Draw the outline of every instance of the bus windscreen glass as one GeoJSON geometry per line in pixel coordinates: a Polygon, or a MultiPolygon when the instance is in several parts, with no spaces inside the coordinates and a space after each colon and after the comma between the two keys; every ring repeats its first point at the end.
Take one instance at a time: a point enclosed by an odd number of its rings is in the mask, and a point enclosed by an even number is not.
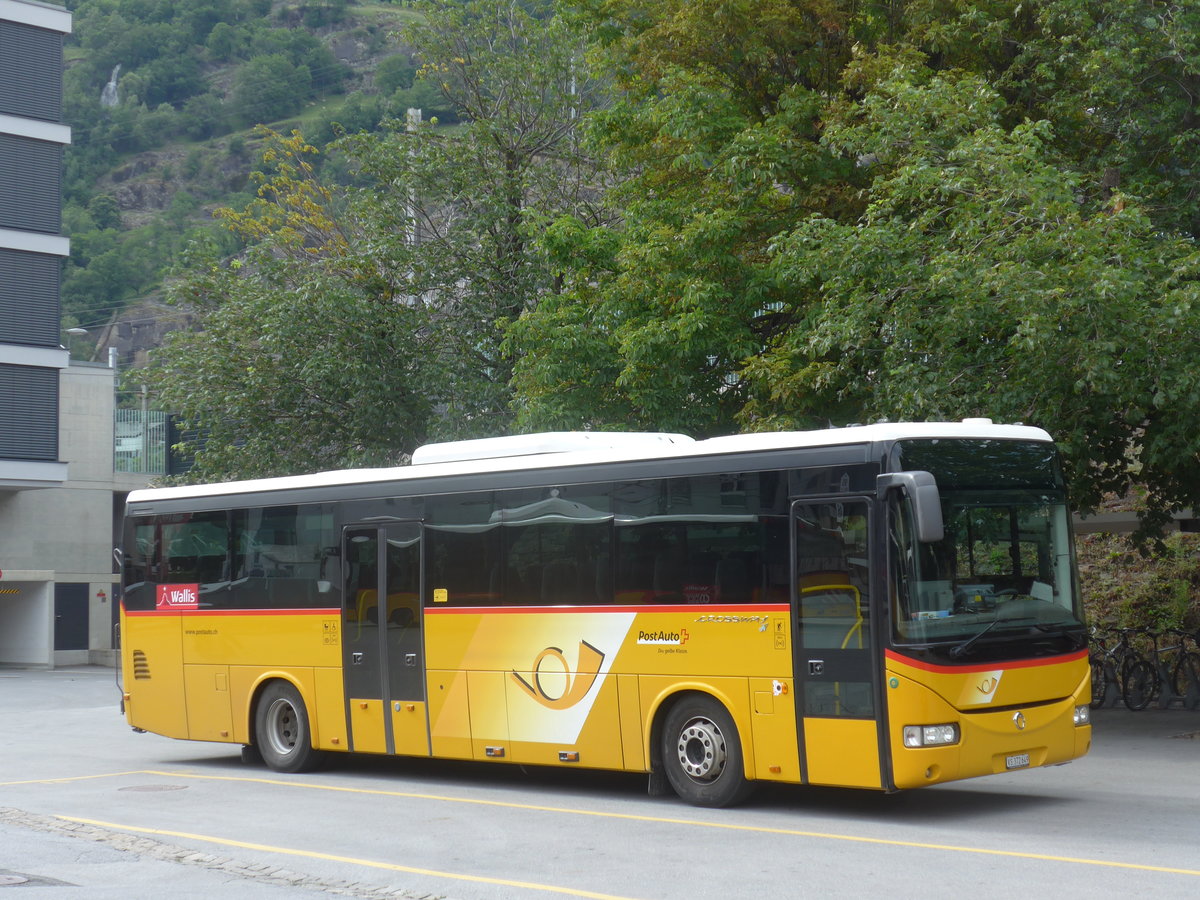
{"type": "Polygon", "coordinates": [[[915,539],[908,509],[893,497],[889,518],[892,569],[896,585],[894,631],[895,644],[923,650],[943,660],[970,662],[1056,654],[1082,646],[1083,627],[1078,586],[1074,573],[1071,521],[1059,462],[1052,444],[998,440],[913,440],[899,443],[893,462],[899,469],[931,471],[938,484],[946,532],[940,542],[922,544],[915,539]]]}

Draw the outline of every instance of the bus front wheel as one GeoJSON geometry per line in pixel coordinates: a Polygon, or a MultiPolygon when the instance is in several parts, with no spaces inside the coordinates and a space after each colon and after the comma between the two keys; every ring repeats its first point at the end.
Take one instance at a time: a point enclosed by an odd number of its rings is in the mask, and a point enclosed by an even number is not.
{"type": "Polygon", "coordinates": [[[735,724],[729,713],[720,703],[705,695],[695,694],[683,698],[670,709],[665,720],[662,735],[662,761],[669,782],[680,798],[694,805],[710,807],[724,807],[738,803],[749,795],[753,786],[745,777],[741,745],[735,724]]]}
{"type": "Polygon", "coordinates": [[[298,691],[291,685],[282,681],[274,681],[265,688],[258,702],[255,719],[256,747],[269,768],[277,772],[296,773],[310,771],[318,767],[323,759],[323,753],[312,746],[312,734],[306,708],[298,691]]]}

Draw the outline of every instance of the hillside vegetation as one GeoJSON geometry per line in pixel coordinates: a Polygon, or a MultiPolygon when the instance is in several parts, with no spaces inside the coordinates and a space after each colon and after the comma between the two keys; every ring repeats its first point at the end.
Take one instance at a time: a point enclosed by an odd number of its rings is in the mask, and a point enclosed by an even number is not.
{"type": "Polygon", "coordinates": [[[321,0],[282,2],[264,0],[74,0],[73,27],[65,52],[64,114],[73,131],[64,173],[64,231],[71,239],[71,255],[63,276],[64,327],[102,325],[121,315],[129,305],[159,289],[165,272],[200,233],[233,253],[238,242],[227,230],[213,227],[208,213],[217,206],[241,206],[251,198],[249,175],[255,164],[257,143],[253,128],[260,121],[285,131],[301,126],[310,141],[321,147],[339,131],[374,130],[382,119],[414,106],[449,123],[455,119],[435,86],[417,76],[409,50],[398,43],[395,29],[414,15],[403,3],[321,0]]]}

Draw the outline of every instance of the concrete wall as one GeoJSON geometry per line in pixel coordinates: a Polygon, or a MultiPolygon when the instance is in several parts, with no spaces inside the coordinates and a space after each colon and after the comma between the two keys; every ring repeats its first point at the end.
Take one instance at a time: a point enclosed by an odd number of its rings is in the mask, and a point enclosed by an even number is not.
{"type": "Polygon", "coordinates": [[[53,588],[51,572],[7,569],[0,584],[0,665],[23,665],[49,667],[53,666],[53,588]]]}
{"type": "Polygon", "coordinates": [[[0,493],[0,567],[6,572],[0,579],[0,589],[13,586],[11,572],[18,570],[46,572],[47,584],[23,583],[19,594],[0,594],[0,664],[41,664],[112,663],[113,584],[119,581],[112,555],[114,543],[114,507],[125,491],[146,484],[147,476],[124,477],[118,485],[113,474],[113,430],[115,371],[102,364],[73,361],[60,377],[59,457],[69,465],[65,487],[0,493]],[[87,650],[53,652],[53,582],[85,584],[89,598],[87,650]],[[48,630],[35,626],[45,613],[48,630]],[[15,628],[21,637],[9,639],[15,628]]]}

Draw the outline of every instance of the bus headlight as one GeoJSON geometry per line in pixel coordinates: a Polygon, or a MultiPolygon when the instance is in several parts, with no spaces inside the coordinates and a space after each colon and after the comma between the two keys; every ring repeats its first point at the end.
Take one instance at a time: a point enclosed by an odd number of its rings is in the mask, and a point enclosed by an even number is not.
{"type": "Polygon", "coordinates": [[[1087,705],[1075,706],[1073,719],[1074,725],[1079,726],[1090,725],[1090,707],[1087,705]]]}
{"type": "Polygon", "coordinates": [[[952,745],[959,741],[959,730],[957,724],[939,724],[935,725],[912,725],[903,727],[903,741],[905,746],[911,748],[952,745]]]}

